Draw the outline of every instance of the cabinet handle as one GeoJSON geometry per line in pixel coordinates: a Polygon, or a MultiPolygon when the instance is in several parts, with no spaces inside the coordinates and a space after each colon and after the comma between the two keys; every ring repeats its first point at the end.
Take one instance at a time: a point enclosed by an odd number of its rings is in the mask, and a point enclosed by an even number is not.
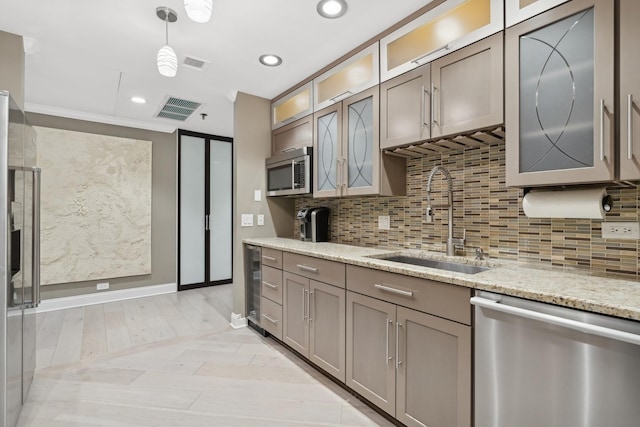
{"type": "Polygon", "coordinates": [[[421,113],[422,125],[427,127],[428,129],[430,126],[429,120],[425,120],[426,112],[426,95],[427,95],[431,96],[428,90],[427,91],[424,85],[422,85],[421,102],[421,113]]]}
{"type": "Polygon", "coordinates": [[[633,95],[628,93],[627,102],[627,128],[628,148],[627,146],[628,152],[628,159],[631,160],[633,156],[633,149],[632,145],[633,139],[633,95]]]}
{"type": "Polygon", "coordinates": [[[432,120],[433,124],[436,125],[440,126],[439,121],[440,115],[439,106],[437,102],[436,101],[436,92],[438,89],[432,82],[431,87],[431,104],[432,112],[431,110],[432,120]],[[438,114],[436,119],[436,117],[436,104],[438,107],[438,114]]]}
{"type": "Polygon", "coordinates": [[[339,192],[338,196],[340,195],[342,184],[342,176],[341,159],[336,159],[336,172],[337,176],[336,185],[336,192],[339,192]]]}
{"type": "Polygon", "coordinates": [[[261,282],[266,286],[272,289],[278,289],[278,286],[270,283],[266,281],[261,282]]]}
{"type": "Polygon", "coordinates": [[[297,267],[302,270],[305,271],[316,273],[318,273],[318,268],[309,266],[302,264],[296,264],[297,267]]]}
{"type": "Polygon", "coordinates": [[[309,291],[308,294],[308,299],[307,303],[308,307],[308,320],[310,323],[313,319],[312,317],[312,313],[313,301],[312,303],[313,292],[309,291]]]}
{"type": "Polygon", "coordinates": [[[277,260],[277,258],[265,255],[262,255],[262,258],[265,260],[272,262],[276,262],[277,260]]]}
{"type": "Polygon", "coordinates": [[[605,117],[605,100],[601,98],[600,103],[600,162],[604,161],[604,144],[605,132],[604,127],[605,117]]]}
{"type": "Polygon", "coordinates": [[[343,176],[342,188],[343,190],[341,194],[342,195],[346,195],[346,190],[348,186],[348,166],[347,159],[343,158],[342,160],[343,176]]]}
{"type": "Polygon", "coordinates": [[[413,63],[417,65],[421,65],[421,61],[427,57],[443,50],[448,50],[450,49],[450,45],[448,44],[444,46],[430,51],[423,55],[411,61],[413,63]]]}
{"type": "Polygon", "coordinates": [[[402,363],[399,356],[399,347],[400,335],[399,330],[402,326],[401,322],[396,322],[396,370],[399,370],[400,366],[402,363]]]}
{"type": "Polygon", "coordinates": [[[263,318],[264,318],[270,322],[277,325],[278,321],[277,319],[274,319],[269,316],[265,314],[262,314],[263,318]]]}
{"type": "Polygon", "coordinates": [[[386,356],[385,358],[387,366],[392,359],[392,358],[389,354],[389,327],[393,322],[387,318],[386,323],[386,356]]]}
{"type": "Polygon", "coordinates": [[[349,90],[346,91],[330,99],[333,103],[335,103],[351,95],[353,93],[349,90]]]}
{"type": "Polygon", "coordinates": [[[375,288],[383,291],[395,294],[406,297],[413,297],[413,292],[394,288],[385,285],[379,284],[374,284],[375,288]]]}
{"type": "Polygon", "coordinates": [[[303,290],[302,298],[302,302],[303,310],[302,317],[303,323],[306,323],[306,300],[305,296],[306,290],[303,290]]]}

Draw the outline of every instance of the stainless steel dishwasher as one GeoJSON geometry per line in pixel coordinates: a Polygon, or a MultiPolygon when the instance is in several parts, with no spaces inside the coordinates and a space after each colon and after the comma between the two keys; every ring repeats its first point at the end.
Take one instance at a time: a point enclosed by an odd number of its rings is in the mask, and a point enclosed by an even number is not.
{"type": "Polygon", "coordinates": [[[487,292],[479,292],[470,301],[475,307],[475,427],[640,427],[640,323],[487,292]]]}

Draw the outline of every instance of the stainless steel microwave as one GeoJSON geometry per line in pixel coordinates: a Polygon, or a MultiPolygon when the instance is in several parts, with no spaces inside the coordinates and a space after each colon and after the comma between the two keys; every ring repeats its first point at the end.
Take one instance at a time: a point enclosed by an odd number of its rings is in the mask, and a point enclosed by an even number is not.
{"type": "Polygon", "coordinates": [[[303,147],[279,154],[265,160],[266,166],[267,196],[285,196],[309,194],[312,192],[311,178],[312,176],[312,147],[303,147]]]}

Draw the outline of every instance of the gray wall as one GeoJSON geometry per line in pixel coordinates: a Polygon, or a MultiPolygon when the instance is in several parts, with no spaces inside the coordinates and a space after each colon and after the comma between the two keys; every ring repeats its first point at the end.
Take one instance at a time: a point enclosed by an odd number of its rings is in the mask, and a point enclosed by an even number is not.
{"type": "Polygon", "coordinates": [[[103,279],[92,281],[42,286],[42,299],[96,293],[96,283],[109,281],[111,290],[116,290],[172,283],[176,282],[177,245],[176,240],[177,211],[176,207],[177,199],[176,187],[177,177],[177,148],[177,133],[171,134],[64,118],[28,113],[27,116],[32,125],[128,138],[152,141],[152,244],[151,253],[152,273],[148,275],[103,279]]]}
{"type": "Polygon", "coordinates": [[[234,271],[234,312],[245,315],[242,239],[254,237],[293,237],[294,200],[281,198],[269,199],[265,197],[266,185],[264,160],[270,156],[271,139],[270,114],[270,100],[265,99],[243,93],[238,93],[234,107],[234,271]],[[239,227],[242,213],[254,215],[254,227],[239,227]],[[265,226],[257,226],[257,214],[265,214],[265,226]],[[262,201],[258,202],[254,201],[254,190],[262,190],[262,201]]]}
{"type": "Polygon", "coordinates": [[[24,74],[25,66],[23,37],[6,32],[0,31],[0,90],[8,90],[20,108],[24,110],[24,74]]]}

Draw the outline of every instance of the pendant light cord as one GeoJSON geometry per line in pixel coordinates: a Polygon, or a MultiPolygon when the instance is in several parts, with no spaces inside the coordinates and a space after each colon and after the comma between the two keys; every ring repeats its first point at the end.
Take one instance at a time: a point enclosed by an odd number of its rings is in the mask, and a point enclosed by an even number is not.
{"type": "Polygon", "coordinates": [[[168,26],[169,12],[169,8],[167,8],[165,12],[165,18],[166,36],[166,45],[168,45],[168,26]]]}

